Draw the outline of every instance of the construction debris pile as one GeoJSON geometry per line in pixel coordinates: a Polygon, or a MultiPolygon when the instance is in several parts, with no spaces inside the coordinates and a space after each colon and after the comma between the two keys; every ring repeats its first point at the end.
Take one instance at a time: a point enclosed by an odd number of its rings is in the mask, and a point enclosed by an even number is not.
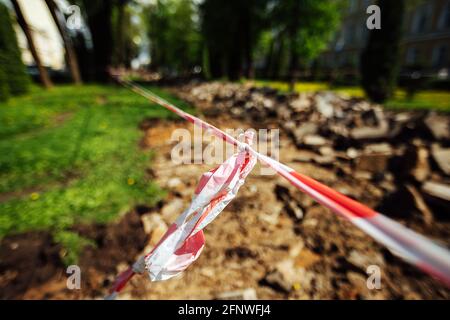
{"type": "Polygon", "coordinates": [[[216,83],[185,86],[182,96],[195,105],[209,104],[204,113],[208,116],[219,114],[226,111],[235,118],[247,121],[257,128],[275,124],[287,134],[301,152],[296,160],[300,162],[313,162],[321,166],[334,168],[344,176],[350,176],[360,180],[366,180],[379,187],[383,194],[379,206],[380,211],[394,215],[403,214],[418,211],[427,225],[431,225],[434,215],[447,220],[450,206],[450,117],[432,112],[420,112],[416,111],[400,112],[388,111],[363,99],[346,97],[330,92],[283,94],[271,88],[258,88],[247,85],[216,83]]]}

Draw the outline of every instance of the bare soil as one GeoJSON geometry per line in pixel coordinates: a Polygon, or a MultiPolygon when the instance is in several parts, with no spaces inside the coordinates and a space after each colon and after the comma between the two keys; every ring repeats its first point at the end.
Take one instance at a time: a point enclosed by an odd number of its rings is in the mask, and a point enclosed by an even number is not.
{"type": "MultiPolygon", "coordinates": [[[[181,275],[168,281],[152,283],[144,276],[135,276],[121,294],[118,299],[219,299],[226,292],[252,289],[258,299],[450,299],[450,290],[429,276],[402,261],[351,224],[310,200],[277,175],[261,175],[257,165],[235,199],[214,222],[205,229],[206,246],[200,258],[181,275]],[[268,281],[268,275],[278,272],[286,265],[295,273],[293,287],[287,289],[268,281]],[[368,265],[378,265],[381,271],[381,289],[369,290],[366,285],[368,265]],[[304,214],[302,219],[295,218],[279,196],[287,192],[304,214]]],[[[66,285],[67,275],[59,257],[60,247],[52,241],[51,236],[44,232],[33,232],[7,237],[0,243],[0,299],[99,299],[105,295],[116,274],[123,270],[139,256],[149,250],[163,231],[157,228],[146,230],[143,222],[157,215],[164,225],[169,225],[190,202],[199,177],[213,166],[204,164],[174,164],[171,160],[171,151],[176,142],[170,141],[173,130],[182,128],[193,132],[192,125],[181,121],[157,121],[149,119],[140,124],[143,131],[142,147],[155,150],[155,156],[148,171],[160,185],[168,190],[168,198],[156,208],[139,206],[110,225],[77,225],[72,230],[95,241],[96,247],[86,247],[81,256],[82,290],[67,290],[66,285]]],[[[382,189],[372,182],[347,175],[342,168],[302,162],[297,160],[310,151],[300,151],[282,131],[280,160],[300,172],[308,175],[372,207],[377,206],[383,197],[382,189]]],[[[435,219],[432,226],[426,226],[420,217],[411,214],[393,218],[449,247],[449,221],[435,219]]],[[[204,118],[221,129],[259,127],[254,123],[247,123],[224,113],[204,118]]],[[[200,105],[200,110],[208,110],[208,104],[200,105]]]]}

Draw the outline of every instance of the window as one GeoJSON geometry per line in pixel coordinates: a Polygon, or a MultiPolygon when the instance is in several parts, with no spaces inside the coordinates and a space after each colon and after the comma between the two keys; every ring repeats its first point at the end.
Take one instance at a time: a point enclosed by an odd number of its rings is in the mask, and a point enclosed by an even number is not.
{"type": "Polygon", "coordinates": [[[407,49],[406,58],[406,64],[411,65],[415,64],[417,61],[418,56],[418,52],[417,48],[411,47],[407,49]]]}
{"type": "Polygon", "coordinates": [[[450,29],[450,1],[447,1],[447,2],[443,9],[438,21],[438,29],[441,30],[450,29]]]}
{"type": "Polygon", "coordinates": [[[421,33],[427,31],[429,27],[429,25],[431,21],[430,17],[431,17],[432,8],[430,3],[427,4],[423,5],[422,5],[416,8],[413,18],[412,23],[412,28],[411,26],[412,33],[421,33]]]}
{"type": "Polygon", "coordinates": [[[345,40],[343,35],[341,34],[336,42],[335,47],[335,51],[339,51],[342,50],[345,44],[345,40]]]}
{"type": "Polygon", "coordinates": [[[445,45],[439,45],[435,47],[434,47],[432,55],[432,63],[433,67],[437,68],[441,68],[446,66],[448,54],[448,47],[445,45]]]}
{"type": "Polygon", "coordinates": [[[354,44],[355,40],[355,30],[357,29],[354,24],[355,23],[350,23],[352,24],[348,24],[345,29],[345,43],[348,45],[354,44]]]}
{"type": "Polygon", "coordinates": [[[351,13],[355,12],[355,11],[357,8],[357,4],[358,4],[357,0],[350,0],[349,5],[349,12],[351,13]]]}

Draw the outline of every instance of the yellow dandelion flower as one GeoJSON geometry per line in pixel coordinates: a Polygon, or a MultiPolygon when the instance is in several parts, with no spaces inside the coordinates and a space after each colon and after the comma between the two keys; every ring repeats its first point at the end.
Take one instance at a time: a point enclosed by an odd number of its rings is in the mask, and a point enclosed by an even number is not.
{"type": "Polygon", "coordinates": [[[38,199],[39,199],[40,195],[38,194],[40,193],[35,192],[31,193],[30,198],[30,199],[34,201],[38,199]]]}

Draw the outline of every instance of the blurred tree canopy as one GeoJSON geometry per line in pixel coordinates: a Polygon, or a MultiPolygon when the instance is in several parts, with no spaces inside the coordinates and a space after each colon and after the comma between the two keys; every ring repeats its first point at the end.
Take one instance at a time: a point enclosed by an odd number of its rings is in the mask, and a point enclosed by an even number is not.
{"type": "Polygon", "coordinates": [[[1,24],[0,33],[0,100],[6,100],[9,95],[16,95],[24,93],[28,91],[29,83],[29,79],[25,71],[25,68],[21,59],[21,53],[19,49],[15,33],[12,26],[12,21],[8,9],[0,1],[0,26],[1,24]]]}
{"type": "Polygon", "coordinates": [[[108,71],[112,66],[129,68],[132,61],[146,51],[149,58],[149,68],[166,76],[182,77],[200,74],[208,78],[227,78],[231,80],[237,80],[242,77],[289,78],[294,81],[301,67],[308,67],[326,45],[339,23],[341,0],[127,0],[69,0],[69,4],[77,4],[81,9],[87,33],[71,30],[70,35],[81,74],[85,80],[109,81],[108,71]]]}
{"type": "Polygon", "coordinates": [[[150,43],[151,65],[152,69],[171,74],[180,74],[192,72],[194,67],[201,65],[201,47],[200,36],[198,28],[198,16],[193,1],[189,0],[156,0],[153,4],[149,5],[145,12],[148,26],[148,35],[150,43]]]}
{"type": "Polygon", "coordinates": [[[89,32],[89,39],[80,39],[79,34],[73,39],[81,73],[88,81],[91,73],[96,81],[109,81],[108,69],[112,66],[129,68],[132,61],[142,53],[142,43],[147,43],[151,70],[159,72],[165,76],[189,76],[193,74],[200,74],[209,78],[226,78],[236,80],[242,77],[252,78],[256,75],[266,77],[290,77],[294,79],[300,66],[308,66],[324,47],[336,28],[339,20],[341,0],[150,0],[73,0],[69,2],[80,6],[89,32]],[[148,41],[143,41],[141,37],[146,37],[148,41]]]}
{"type": "Polygon", "coordinates": [[[337,27],[340,20],[342,5],[342,1],[318,0],[274,0],[271,13],[273,19],[274,37],[278,38],[287,39],[281,45],[287,45],[289,60],[288,68],[291,84],[295,81],[300,66],[306,67],[326,46],[337,27]]]}

